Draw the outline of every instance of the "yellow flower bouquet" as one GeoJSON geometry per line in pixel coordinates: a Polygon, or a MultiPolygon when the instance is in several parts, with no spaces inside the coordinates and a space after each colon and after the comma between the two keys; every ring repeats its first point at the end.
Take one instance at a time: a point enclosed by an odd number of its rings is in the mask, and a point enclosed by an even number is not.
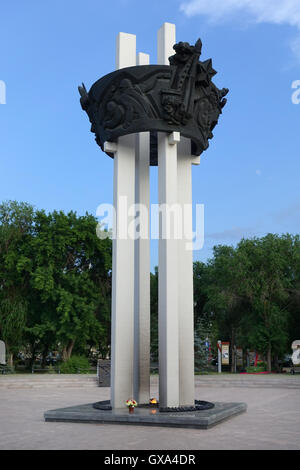
{"type": "Polygon", "coordinates": [[[132,399],[128,399],[126,402],[126,406],[128,407],[129,411],[129,413],[133,413],[134,412],[134,408],[138,406],[138,402],[137,404],[136,400],[132,399]]]}

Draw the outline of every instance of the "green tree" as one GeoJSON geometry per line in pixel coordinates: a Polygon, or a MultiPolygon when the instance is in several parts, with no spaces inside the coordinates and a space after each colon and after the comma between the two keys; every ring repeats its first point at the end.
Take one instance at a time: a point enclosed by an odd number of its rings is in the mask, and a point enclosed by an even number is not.
{"type": "Polygon", "coordinates": [[[8,201],[0,204],[0,337],[5,341],[8,353],[10,366],[13,366],[13,357],[18,352],[24,341],[24,331],[26,323],[28,311],[28,292],[30,281],[29,276],[22,276],[20,268],[20,263],[22,263],[23,247],[32,238],[33,220],[34,210],[31,205],[14,201],[8,201]]]}
{"type": "Polygon", "coordinates": [[[205,304],[206,306],[208,300],[207,289],[209,282],[208,275],[209,277],[209,270],[206,264],[198,261],[193,263],[193,281],[194,303],[194,324],[196,325],[200,322],[204,322],[204,326],[206,327],[210,316],[205,309],[205,304]]]}
{"type": "Polygon", "coordinates": [[[282,354],[287,348],[289,313],[290,292],[294,290],[294,273],[293,266],[299,245],[295,238],[289,234],[281,236],[269,234],[262,238],[255,238],[248,240],[242,240],[237,247],[237,256],[239,269],[243,276],[241,287],[245,296],[251,305],[248,317],[244,317],[244,326],[248,331],[248,338],[250,346],[267,355],[267,368],[271,372],[272,362],[272,354],[282,354]],[[295,242],[297,246],[295,251],[295,242]]]}
{"type": "Polygon", "coordinates": [[[213,340],[214,348],[218,339],[230,342],[231,348],[231,370],[234,371],[234,350],[233,346],[241,342],[241,332],[240,328],[242,316],[247,312],[248,308],[247,301],[241,287],[244,273],[241,270],[236,257],[236,250],[230,246],[219,245],[214,247],[213,258],[208,261],[207,266],[207,272],[203,289],[206,293],[207,297],[207,301],[203,308],[207,315],[211,311],[211,321],[213,325],[214,336],[213,340]]]}
{"type": "Polygon", "coordinates": [[[288,274],[291,280],[291,284],[289,290],[289,301],[288,308],[289,312],[288,341],[288,345],[287,352],[291,352],[290,346],[293,341],[300,338],[300,240],[299,235],[293,237],[293,244],[292,248],[290,270],[288,274]]]}
{"type": "Polygon", "coordinates": [[[92,345],[97,347],[105,356],[110,346],[111,253],[112,244],[109,238],[99,239],[96,234],[97,221],[92,215],[78,216],[73,212],[67,214],[55,211],[47,215],[44,211],[34,211],[33,207],[27,204],[11,201],[0,205],[0,333],[7,345],[11,358],[23,347],[29,347],[33,361],[38,353],[42,355],[44,363],[50,349],[60,349],[65,360],[70,357],[75,344],[83,349],[92,345]]]}
{"type": "MultiPolygon", "coordinates": [[[[110,302],[111,242],[109,238],[101,240],[96,236],[97,221],[92,215],[78,216],[73,212],[67,214],[55,211],[47,215],[44,211],[37,211],[35,218],[34,235],[31,246],[31,285],[39,294],[42,305],[38,317],[35,313],[31,318],[32,322],[28,329],[31,334],[37,335],[37,339],[49,343],[54,332],[57,342],[60,346],[64,360],[69,360],[76,342],[82,345],[89,343],[101,345],[102,349],[108,348],[110,340],[110,302]]],[[[24,263],[25,271],[29,263],[24,263]]]]}

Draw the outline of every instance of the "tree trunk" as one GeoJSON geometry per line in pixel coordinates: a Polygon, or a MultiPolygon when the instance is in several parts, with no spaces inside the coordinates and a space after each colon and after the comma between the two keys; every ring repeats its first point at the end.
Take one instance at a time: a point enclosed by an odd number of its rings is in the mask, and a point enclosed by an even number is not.
{"type": "Polygon", "coordinates": [[[272,368],[272,354],[271,347],[270,343],[268,348],[267,355],[267,371],[271,372],[272,368]]]}
{"type": "Polygon", "coordinates": [[[234,329],[232,329],[231,336],[231,373],[234,373],[235,371],[235,333],[234,329]]]}
{"type": "Polygon", "coordinates": [[[31,344],[31,354],[30,365],[30,369],[32,369],[34,365],[36,353],[36,348],[35,344],[31,344]]]}
{"type": "Polygon", "coordinates": [[[276,371],[277,372],[281,371],[280,370],[279,362],[277,353],[274,358],[273,366],[276,371]]]}
{"type": "Polygon", "coordinates": [[[9,353],[8,356],[8,358],[7,363],[9,367],[13,368],[13,365],[14,357],[13,353],[9,353]]]}
{"type": "Polygon", "coordinates": [[[42,354],[42,367],[44,368],[46,365],[46,361],[48,353],[49,347],[48,349],[48,345],[46,346],[45,346],[43,351],[42,354]]]}
{"type": "Polygon", "coordinates": [[[64,346],[62,353],[63,362],[64,362],[70,359],[75,342],[75,340],[70,340],[68,344],[69,345],[64,346]]]}

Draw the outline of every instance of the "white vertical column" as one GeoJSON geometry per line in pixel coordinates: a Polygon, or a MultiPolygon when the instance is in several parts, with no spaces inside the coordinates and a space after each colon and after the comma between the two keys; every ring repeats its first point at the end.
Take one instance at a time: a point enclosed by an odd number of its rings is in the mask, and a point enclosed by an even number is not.
{"type": "MultiPolygon", "coordinates": [[[[159,402],[162,407],[179,407],[179,353],[178,320],[178,255],[177,242],[174,238],[166,239],[167,229],[166,225],[168,221],[166,216],[161,209],[165,206],[169,208],[177,202],[177,145],[175,139],[171,142],[165,133],[158,133],[158,183],[160,214],[159,264],[159,402]]],[[[158,32],[158,64],[168,64],[168,58],[172,53],[172,48],[175,43],[175,25],[165,23],[158,32]]]]}
{"type": "Polygon", "coordinates": [[[217,344],[218,350],[218,373],[221,373],[222,371],[222,361],[221,363],[222,359],[221,352],[222,344],[221,340],[218,340],[217,344]]]}
{"type": "Polygon", "coordinates": [[[164,23],[158,32],[157,38],[158,42],[157,53],[157,63],[160,65],[169,65],[169,57],[175,54],[173,47],[176,42],[176,25],[169,23],[164,23]]]}
{"type": "Polygon", "coordinates": [[[116,70],[121,69],[126,67],[135,66],[136,64],[136,35],[120,32],[117,37],[116,48],[116,70]]]}
{"type": "Polygon", "coordinates": [[[178,194],[178,204],[181,206],[183,214],[183,234],[182,239],[178,241],[178,295],[179,351],[179,372],[180,394],[180,406],[190,406],[194,404],[194,311],[193,288],[193,250],[187,250],[187,245],[191,246],[192,243],[190,239],[192,232],[192,167],[191,144],[190,140],[182,137],[178,147],[178,165],[177,172],[178,194]]]}
{"type": "MultiPolygon", "coordinates": [[[[112,293],[112,320],[111,343],[111,404],[113,408],[123,407],[126,400],[133,396],[133,370],[134,348],[134,240],[128,237],[128,231],[126,226],[128,222],[128,208],[135,203],[135,135],[128,135],[119,138],[114,155],[114,205],[116,214],[115,227],[115,238],[113,242],[112,293]]],[[[117,40],[116,69],[136,65],[136,38],[134,34],[119,33],[117,40]]]]}
{"type": "Polygon", "coordinates": [[[159,290],[158,294],[159,302],[159,400],[161,407],[175,407],[179,406],[179,336],[178,313],[178,240],[174,239],[174,235],[171,230],[171,238],[166,238],[169,230],[167,212],[172,206],[177,203],[177,147],[176,143],[172,145],[169,142],[164,133],[158,133],[158,178],[159,194],[160,216],[159,263],[159,290]]]}
{"type": "MultiPolygon", "coordinates": [[[[148,403],[150,398],[150,229],[149,225],[150,203],[149,169],[150,159],[150,132],[136,133],[136,165],[135,188],[135,203],[140,205],[139,216],[139,236],[135,242],[135,320],[134,343],[134,398],[140,403],[148,403]]],[[[137,57],[137,65],[149,65],[149,54],[139,53],[137,57]]]]}

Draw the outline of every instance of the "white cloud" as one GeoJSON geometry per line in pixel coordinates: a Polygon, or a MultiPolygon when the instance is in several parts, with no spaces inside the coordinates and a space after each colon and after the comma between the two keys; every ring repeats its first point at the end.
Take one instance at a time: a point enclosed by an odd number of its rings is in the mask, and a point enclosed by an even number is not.
{"type": "MultiPolygon", "coordinates": [[[[238,15],[244,14],[252,21],[259,23],[268,23],[282,25],[286,24],[297,28],[300,32],[300,0],[189,0],[183,2],[180,6],[180,10],[190,17],[196,15],[206,15],[210,21],[219,22],[231,19],[238,15]]],[[[298,62],[300,62],[300,34],[290,44],[291,49],[298,62]]]]}
{"type": "Polygon", "coordinates": [[[259,176],[261,176],[262,175],[262,171],[259,169],[256,170],[256,175],[259,176]]]}
{"type": "Polygon", "coordinates": [[[272,215],[275,221],[279,223],[284,223],[288,221],[293,221],[293,220],[297,222],[299,221],[300,211],[300,202],[297,201],[289,206],[274,213],[272,215]]]}
{"type": "Polygon", "coordinates": [[[246,238],[249,237],[254,236],[255,232],[254,232],[253,228],[247,227],[233,227],[232,229],[228,229],[221,232],[210,233],[206,234],[205,238],[207,239],[211,239],[217,241],[237,241],[244,237],[246,238]]]}
{"type": "Polygon", "coordinates": [[[300,0],[189,0],[181,4],[180,8],[187,16],[191,16],[199,14],[206,15],[212,20],[223,20],[237,13],[243,12],[249,14],[252,19],[258,23],[267,22],[277,24],[288,24],[296,27],[300,30],[300,0]]]}

